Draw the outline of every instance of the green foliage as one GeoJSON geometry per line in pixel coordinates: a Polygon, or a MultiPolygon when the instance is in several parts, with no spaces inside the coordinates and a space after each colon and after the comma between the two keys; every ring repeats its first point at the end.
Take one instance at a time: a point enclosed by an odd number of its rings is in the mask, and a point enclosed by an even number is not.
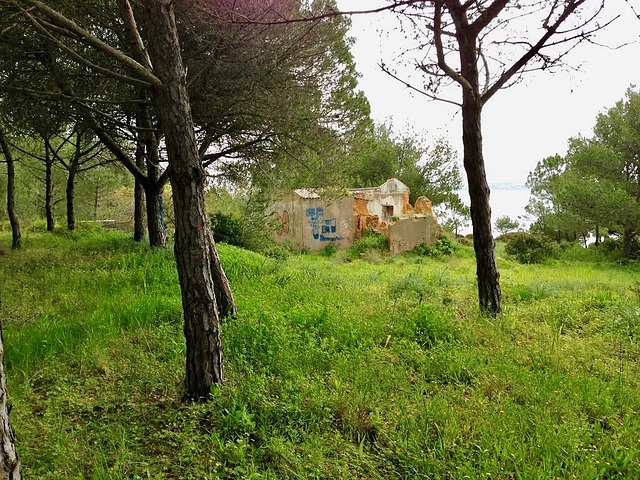
{"type": "Polygon", "coordinates": [[[338,249],[336,245],[336,244],[331,243],[324,248],[321,253],[325,256],[328,257],[332,257],[336,254],[338,249]]]}
{"type": "Polygon", "coordinates": [[[640,169],[640,93],[629,87],[626,97],[605,113],[598,115],[592,138],[570,138],[567,157],[554,156],[543,160],[529,176],[528,183],[532,192],[532,198],[527,210],[538,218],[531,228],[532,232],[545,234],[559,240],[575,240],[579,237],[587,238],[589,230],[617,232],[627,240],[620,245],[623,256],[630,257],[629,246],[640,226],[640,186],[638,173],[640,169]]]}
{"type": "Polygon", "coordinates": [[[346,256],[347,260],[354,260],[363,257],[368,253],[385,254],[389,251],[388,236],[377,234],[371,229],[364,232],[362,236],[354,242],[352,246],[347,249],[346,256]]]}
{"type": "Polygon", "coordinates": [[[540,263],[550,259],[559,258],[559,250],[556,244],[548,238],[536,235],[523,233],[512,236],[506,245],[505,252],[514,257],[519,262],[525,264],[531,264],[540,263]]]}
{"type": "MultiPolygon", "coordinates": [[[[220,256],[235,292],[240,314],[222,325],[226,383],[213,389],[210,403],[183,404],[184,346],[180,293],[172,250],[152,250],[120,234],[83,231],[53,235],[26,230],[22,252],[10,251],[10,233],[1,232],[0,303],[12,416],[26,477],[42,479],[78,478],[185,479],[197,478],[264,479],[297,478],[638,478],[640,454],[638,335],[640,331],[638,265],[603,262],[603,257],[528,266],[500,259],[505,304],[502,319],[490,323],[477,312],[474,257],[457,254],[437,259],[412,255],[389,256],[384,262],[338,262],[323,255],[291,255],[278,259],[220,243],[220,256]]],[[[592,247],[580,250],[592,254],[599,250],[592,247]]]]}
{"type": "Polygon", "coordinates": [[[496,228],[500,234],[504,234],[517,229],[519,226],[519,221],[513,220],[508,216],[501,216],[496,219],[495,224],[496,228]]]}
{"type": "Polygon", "coordinates": [[[242,220],[228,214],[216,213],[210,216],[211,226],[215,242],[222,242],[230,245],[241,246],[244,244],[243,238],[244,232],[244,226],[242,220]]]}
{"type": "Polygon", "coordinates": [[[430,305],[425,305],[417,310],[414,317],[416,341],[424,348],[432,348],[440,344],[454,341],[458,333],[456,327],[449,315],[440,309],[430,305]]]}
{"type": "Polygon", "coordinates": [[[455,250],[455,245],[449,238],[445,236],[436,241],[435,245],[429,245],[425,243],[421,244],[416,247],[415,251],[420,255],[430,257],[437,257],[451,255],[455,250]]]}

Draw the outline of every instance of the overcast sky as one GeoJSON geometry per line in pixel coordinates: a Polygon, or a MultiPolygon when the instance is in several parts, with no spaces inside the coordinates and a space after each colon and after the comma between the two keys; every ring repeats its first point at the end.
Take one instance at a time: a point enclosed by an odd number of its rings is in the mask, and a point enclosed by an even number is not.
{"type": "MultiPolygon", "coordinates": [[[[491,184],[504,183],[524,184],[528,173],[535,168],[537,162],[547,156],[565,153],[568,138],[580,134],[590,136],[597,115],[623,97],[626,90],[631,84],[640,85],[640,20],[632,17],[630,7],[622,0],[609,0],[609,4],[625,15],[604,33],[599,39],[609,45],[635,41],[633,45],[616,50],[587,45],[574,50],[568,58],[568,64],[580,67],[579,71],[566,70],[553,74],[541,72],[527,76],[525,82],[497,93],[485,106],[483,117],[483,132],[485,156],[488,179],[491,184]]],[[[391,63],[402,42],[400,34],[394,33],[398,23],[392,14],[353,16],[351,34],[357,40],[353,50],[358,70],[362,75],[360,86],[371,103],[373,119],[380,122],[392,117],[396,130],[400,131],[407,122],[430,137],[445,136],[461,155],[461,119],[456,107],[431,101],[419,94],[414,94],[400,83],[381,72],[378,66],[382,58],[386,63],[391,63]]],[[[341,11],[366,9],[385,3],[377,0],[336,0],[341,11]]]]}

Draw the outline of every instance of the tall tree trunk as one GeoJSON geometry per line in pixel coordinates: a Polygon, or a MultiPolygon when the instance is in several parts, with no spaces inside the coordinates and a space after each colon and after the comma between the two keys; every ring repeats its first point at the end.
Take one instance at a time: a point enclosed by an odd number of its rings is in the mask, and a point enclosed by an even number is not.
{"type": "Polygon", "coordinates": [[[15,445],[15,436],[9,420],[10,408],[8,405],[7,382],[4,367],[4,354],[2,333],[2,329],[0,324],[0,480],[21,480],[22,476],[20,470],[20,461],[18,457],[15,445]]]}
{"type": "MultiPolygon", "coordinates": [[[[138,178],[135,179],[134,196],[134,241],[139,242],[144,241],[146,232],[145,225],[145,196],[143,184],[138,178]]],[[[141,141],[138,141],[135,156],[136,164],[141,170],[144,169],[144,146],[141,141]]]]}
{"type": "Polygon", "coordinates": [[[53,210],[53,161],[47,144],[45,147],[45,210],[47,226],[47,231],[53,231],[55,226],[55,222],[53,210]]]}
{"type": "Polygon", "coordinates": [[[0,122],[0,146],[4,155],[7,165],[7,210],[12,230],[12,248],[17,249],[21,247],[21,234],[19,221],[15,207],[15,165],[11,150],[4,134],[4,127],[0,122]]]}
{"type": "Polygon", "coordinates": [[[74,202],[75,180],[76,172],[75,165],[71,165],[71,167],[68,172],[68,175],[66,189],[66,200],[67,222],[67,228],[71,231],[75,230],[75,213],[74,202]]]}
{"type": "Polygon", "coordinates": [[[625,226],[623,234],[623,239],[622,258],[629,259],[631,256],[631,252],[633,236],[633,230],[630,226],[625,226]]]}
{"type": "Polygon", "coordinates": [[[600,235],[599,226],[597,223],[595,226],[595,244],[597,247],[600,243],[600,235]]]}
{"type": "Polygon", "coordinates": [[[149,51],[156,75],[161,79],[164,87],[154,90],[154,97],[165,135],[174,203],[176,229],[175,236],[175,252],[182,295],[187,353],[186,366],[186,398],[195,400],[209,397],[211,384],[223,381],[223,372],[220,323],[218,315],[211,269],[211,252],[214,248],[212,235],[205,209],[205,173],[200,161],[197,148],[175,20],[171,3],[165,0],[145,0],[143,3],[149,43],[149,51]]]}
{"type": "Polygon", "coordinates": [[[481,121],[481,107],[476,101],[468,99],[466,94],[463,104],[463,129],[464,163],[469,189],[471,215],[473,230],[474,247],[476,258],[479,304],[482,311],[493,316],[500,314],[501,310],[501,292],[495,254],[495,244],[492,234],[490,196],[490,191],[486,176],[482,148],[481,121]]]}
{"type": "Polygon", "coordinates": [[[492,234],[490,196],[490,191],[486,176],[483,152],[481,123],[482,113],[482,106],[478,79],[476,38],[471,30],[458,38],[460,54],[462,76],[469,84],[463,88],[462,116],[463,128],[464,166],[467,176],[470,199],[470,210],[473,229],[474,247],[476,258],[479,304],[482,312],[495,317],[501,313],[501,291],[495,255],[495,244],[492,234]]]}
{"type": "Polygon", "coordinates": [[[159,146],[155,136],[151,129],[153,126],[149,110],[147,106],[140,106],[138,112],[137,121],[140,126],[146,129],[139,134],[142,138],[142,142],[144,146],[147,176],[146,182],[143,186],[145,191],[147,214],[147,223],[150,245],[153,247],[165,246],[167,242],[164,219],[162,192],[165,185],[160,183],[159,156],[159,146]]]}

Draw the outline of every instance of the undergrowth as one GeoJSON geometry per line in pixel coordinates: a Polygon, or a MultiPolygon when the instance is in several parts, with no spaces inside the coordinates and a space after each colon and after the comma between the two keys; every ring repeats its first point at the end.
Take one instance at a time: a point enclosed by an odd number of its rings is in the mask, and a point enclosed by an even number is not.
{"type": "Polygon", "coordinates": [[[434,258],[417,255],[381,256],[356,255],[361,261],[349,261],[345,256],[324,254],[265,256],[222,244],[218,247],[238,303],[239,315],[223,324],[226,383],[214,389],[207,404],[183,404],[184,345],[179,288],[171,249],[150,249],[129,240],[124,234],[25,232],[23,251],[11,252],[9,233],[0,233],[0,294],[12,419],[26,478],[61,479],[365,478],[369,479],[558,478],[636,478],[640,477],[638,336],[640,332],[638,265],[559,260],[550,264],[522,265],[498,254],[504,300],[504,316],[494,320],[477,314],[472,248],[460,245],[447,257],[434,258]]]}

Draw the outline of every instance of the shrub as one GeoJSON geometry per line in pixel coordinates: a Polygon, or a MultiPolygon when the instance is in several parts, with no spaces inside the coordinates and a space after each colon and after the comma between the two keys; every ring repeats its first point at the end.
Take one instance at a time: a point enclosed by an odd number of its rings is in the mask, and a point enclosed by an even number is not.
{"type": "Polygon", "coordinates": [[[214,213],[210,218],[214,239],[216,243],[220,242],[230,244],[228,245],[243,246],[243,221],[239,219],[235,218],[231,215],[222,213],[214,213]]]}
{"type": "Polygon", "coordinates": [[[418,344],[425,348],[431,348],[439,344],[454,341],[457,334],[455,326],[449,315],[433,306],[425,305],[418,310],[414,318],[415,338],[418,344]]]}
{"type": "MultiPolygon", "coordinates": [[[[591,245],[604,255],[605,257],[615,261],[621,258],[623,247],[623,241],[622,236],[618,238],[606,238],[597,246],[594,244],[591,245]]],[[[640,259],[640,243],[637,237],[633,237],[631,245],[631,259],[640,259]]]]}
{"type": "Polygon", "coordinates": [[[445,255],[450,255],[454,252],[455,248],[454,243],[447,237],[442,237],[432,246],[425,243],[419,245],[415,250],[419,255],[431,257],[439,257],[445,255]]]}
{"type": "Polygon", "coordinates": [[[456,238],[456,242],[460,245],[469,246],[473,246],[473,240],[468,238],[464,236],[459,236],[456,238]]]}
{"type": "Polygon", "coordinates": [[[337,245],[333,243],[332,243],[328,245],[322,250],[321,255],[325,256],[326,257],[333,257],[336,253],[338,249],[337,245]]]}
{"type": "Polygon", "coordinates": [[[559,257],[559,248],[551,240],[546,237],[525,233],[520,233],[511,236],[505,248],[505,252],[515,258],[519,263],[528,264],[540,263],[548,259],[559,257]]]}
{"type": "Polygon", "coordinates": [[[358,258],[363,254],[367,252],[376,252],[381,253],[389,251],[388,237],[376,233],[370,229],[363,233],[362,237],[354,242],[353,246],[347,250],[347,259],[352,260],[358,258]]]}

